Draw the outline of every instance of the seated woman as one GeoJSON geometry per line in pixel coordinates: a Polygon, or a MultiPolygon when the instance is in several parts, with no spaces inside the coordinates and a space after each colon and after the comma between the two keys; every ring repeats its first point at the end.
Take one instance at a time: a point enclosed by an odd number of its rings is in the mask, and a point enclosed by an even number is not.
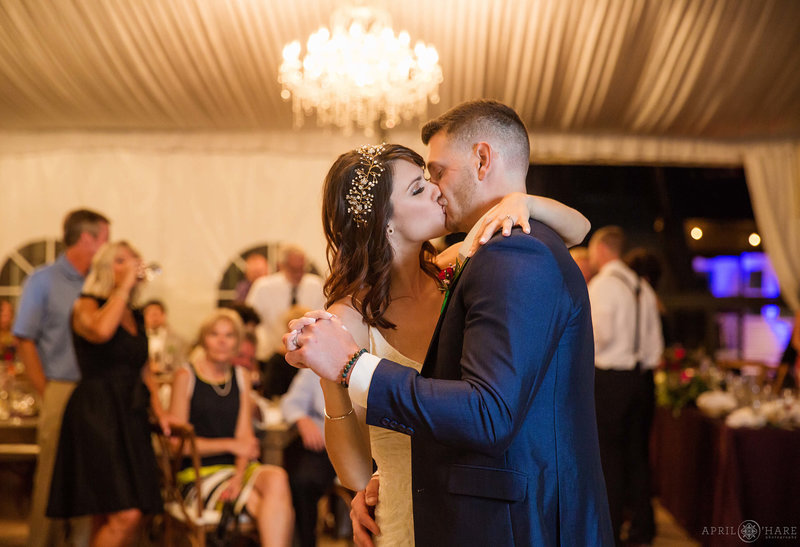
{"type": "MultiPolygon", "coordinates": [[[[180,423],[191,422],[197,436],[197,447],[201,460],[206,508],[218,509],[222,501],[233,501],[236,515],[245,508],[257,523],[262,546],[287,546],[291,544],[293,525],[293,510],[287,475],[282,468],[270,465],[261,465],[253,461],[259,456],[259,445],[254,435],[251,420],[250,382],[242,367],[232,366],[242,337],[242,324],[238,315],[230,309],[217,309],[203,321],[198,338],[202,351],[194,352],[189,364],[177,370],[175,374],[170,412],[172,419],[180,423]]],[[[189,491],[195,478],[187,460],[187,468],[177,477],[189,491]]],[[[196,493],[190,492],[186,499],[191,499],[196,493]]]]}

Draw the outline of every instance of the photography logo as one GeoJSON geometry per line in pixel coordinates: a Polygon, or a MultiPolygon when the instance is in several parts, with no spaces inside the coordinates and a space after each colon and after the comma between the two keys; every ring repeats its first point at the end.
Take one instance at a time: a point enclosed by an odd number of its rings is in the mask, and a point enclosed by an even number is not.
{"type": "Polygon", "coordinates": [[[745,520],[740,525],[738,529],[738,536],[741,541],[745,543],[753,543],[758,539],[761,533],[761,529],[758,523],[752,520],[745,520]]]}

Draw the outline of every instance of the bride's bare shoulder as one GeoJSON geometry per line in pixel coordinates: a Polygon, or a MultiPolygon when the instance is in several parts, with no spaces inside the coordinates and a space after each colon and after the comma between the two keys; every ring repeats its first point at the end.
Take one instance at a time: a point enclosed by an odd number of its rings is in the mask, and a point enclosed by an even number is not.
{"type": "Polygon", "coordinates": [[[353,305],[352,299],[349,296],[336,301],[327,308],[327,311],[338,316],[360,346],[365,347],[368,343],[369,338],[368,325],[365,323],[361,314],[353,305]]]}

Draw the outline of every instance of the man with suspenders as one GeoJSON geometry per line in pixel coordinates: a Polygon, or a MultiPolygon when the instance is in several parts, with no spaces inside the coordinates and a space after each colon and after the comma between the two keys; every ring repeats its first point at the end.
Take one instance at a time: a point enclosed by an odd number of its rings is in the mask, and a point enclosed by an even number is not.
{"type": "Polygon", "coordinates": [[[588,284],[595,343],[595,393],[602,466],[604,472],[615,539],[620,544],[620,532],[626,507],[630,512],[632,520],[627,542],[649,544],[656,533],[650,496],[648,445],[654,405],[653,369],[659,364],[664,345],[655,292],[646,280],[642,279],[621,260],[626,239],[623,230],[615,225],[598,229],[589,242],[589,260],[597,273],[588,284]]]}

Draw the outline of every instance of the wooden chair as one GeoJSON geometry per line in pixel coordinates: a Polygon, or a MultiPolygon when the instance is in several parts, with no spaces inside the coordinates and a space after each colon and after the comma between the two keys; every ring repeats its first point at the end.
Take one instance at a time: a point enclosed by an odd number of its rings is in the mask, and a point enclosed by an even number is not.
{"type": "MultiPolygon", "coordinates": [[[[156,442],[155,450],[162,478],[164,505],[164,526],[163,545],[170,547],[177,545],[181,536],[176,535],[176,531],[182,531],[192,547],[206,547],[206,534],[216,532],[220,518],[219,512],[205,509],[202,496],[197,496],[191,506],[187,504],[177,481],[177,474],[181,470],[184,459],[188,455],[195,473],[197,490],[201,491],[202,479],[200,472],[200,458],[197,451],[195,433],[191,424],[179,425],[171,425],[170,436],[165,435],[158,425],[153,424],[153,431],[156,442]]],[[[250,519],[240,519],[240,532],[244,535],[257,537],[257,530],[254,522],[250,519]]]]}
{"type": "Polygon", "coordinates": [[[202,496],[197,496],[196,503],[191,508],[187,505],[178,485],[177,476],[182,467],[184,454],[188,453],[198,481],[198,489],[201,484],[200,469],[200,459],[197,452],[194,428],[189,424],[184,425],[171,425],[171,432],[169,436],[165,435],[157,424],[153,427],[156,444],[156,454],[161,474],[164,502],[164,545],[170,547],[176,544],[175,529],[184,530],[192,547],[206,547],[206,533],[215,530],[220,516],[204,510],[202,496]]]}

